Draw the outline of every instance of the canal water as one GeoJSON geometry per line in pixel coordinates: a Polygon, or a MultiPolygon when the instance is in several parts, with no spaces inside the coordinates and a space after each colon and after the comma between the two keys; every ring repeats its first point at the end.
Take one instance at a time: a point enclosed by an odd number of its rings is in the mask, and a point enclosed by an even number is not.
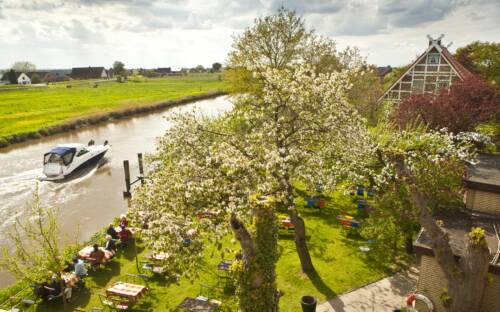
{"type": "MultiPolygon", "coordinates": [[[[6,150],[0,150],[0,241],[5,241],[6,233],[16,216],[22,215],[23,209],[30,201],[38,179],[42,174],[43,155],[56,145],[63,143],[85,143],[92,139],[99,145],[107,139],[112,147],[101,164],[73,179],[63,183],[57,183],[46,181],[38,182],[39,194],[43,204],[60,208],[60,225],[63,236],[70,237],[79,227],[80,239],[86,239],[122,213],[126,212],[129,202],[121,195],[125,187],[123,167],[123,160],[130,160],[132,178],[138,175],[137,153],[146,153],[154,151],[156,139],[163,134],[171,126],[165,117],[174,113],[189,111],[196,107],[201,115],[215,116],[230,109],[232,105],[228,97],[219,97],[214,99],[204,100],[181,106],[174,107],[162,112],[158,112],[75,131],[70,133],[51,136],[35,142],[28,142],[6,150]]],[[[0,288],[12,280],[5,274],[0,274],[0,288]]]]}

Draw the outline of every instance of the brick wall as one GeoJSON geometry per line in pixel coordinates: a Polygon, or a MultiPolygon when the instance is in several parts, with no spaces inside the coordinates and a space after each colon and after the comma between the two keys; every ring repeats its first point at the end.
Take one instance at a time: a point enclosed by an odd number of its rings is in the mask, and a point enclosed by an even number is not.
{"type": "Polygon", "coordinates": [[[492,214],[500,214],[500,194],[489,192],[468,189],[466,192],[466,207],[469,209],[492,214]]]}
{"type": "MultiPolygon", "coordinates": [[[[421,258],[421,262],[419,279],[417,285],[417,292],[424,294],[434,303],[434,312],[445,312],[444,308],[439,298],[446,286],[446,280],[442,271],[434,257],[422,255],[421,258]]],[[[490,279],[483,298],[483,304],[480,312],[496,312],[500,311],[500,276],[495,274],[489,273],[490,279]]],[[[425,311],[425,305],[417,304],[418,311],[425,311]]]]}

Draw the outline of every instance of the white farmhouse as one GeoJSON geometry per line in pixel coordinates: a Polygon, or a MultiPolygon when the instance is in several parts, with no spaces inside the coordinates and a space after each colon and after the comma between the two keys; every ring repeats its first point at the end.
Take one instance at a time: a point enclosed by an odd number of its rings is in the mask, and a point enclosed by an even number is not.
{"type": "Polygon", "coordinates": [[[18,84],[26,85],[30,85],[31,83],[31,79],[24,73],[20,73],[17,79],[18,84]]]}

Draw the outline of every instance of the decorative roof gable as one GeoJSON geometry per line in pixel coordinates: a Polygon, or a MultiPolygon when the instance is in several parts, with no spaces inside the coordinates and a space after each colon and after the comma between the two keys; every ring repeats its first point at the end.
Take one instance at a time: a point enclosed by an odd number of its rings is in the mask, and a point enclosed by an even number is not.
{"type": "Polygon", "coordinates": [[[443,35],[438,38],[434,39],[429,36],[429,46],[405,71],[387,90],[380,98],[379,101],[387,99],[398,102],[414,93],[427,93],[436,94],[441,88],[448,88],[455,80],[460,79],[462,80],[473,75],[453,57],[446,47],[443,46],[441,42],[443,35]]]}

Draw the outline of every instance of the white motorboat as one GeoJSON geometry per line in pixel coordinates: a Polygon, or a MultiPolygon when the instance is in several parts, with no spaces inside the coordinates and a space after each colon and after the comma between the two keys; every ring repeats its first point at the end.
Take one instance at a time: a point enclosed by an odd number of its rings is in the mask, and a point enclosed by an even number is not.
{"type": "Polygon", "coordinates": [[[88,145],[76,143],[58,145],[49,152],[44,155],[44,161],[43,172],[45,176],[43,180],[60,180],[66,178],[78,170],[90,165],[97,163],[103,157],[110,147],[106,140],[103,145],[94,145],[94,141],[92,139],[88,145]]]}

